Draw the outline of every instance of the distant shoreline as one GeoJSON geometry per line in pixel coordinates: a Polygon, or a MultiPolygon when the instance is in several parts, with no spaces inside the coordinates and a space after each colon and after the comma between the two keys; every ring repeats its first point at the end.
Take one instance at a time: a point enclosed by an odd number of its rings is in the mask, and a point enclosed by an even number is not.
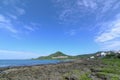
{"type": "Polygon", "coordinates": [[[29,65],[24,65],[12,66],[0,67],[0,72],[1,70],[2,69],[8,69],[17,68],[30,67],[37,66],[41,66],[54,65],[61,64],[70,63],[74,61],[72,60],[58,60],[61,62],[53,63],[41,64],[29,65]]]}
{"type": "Polygon", "coordinates": [[[0,64],[0,68],[4,68],[17,67],[31,66],[39,65],[43,65],[52,64],[56,64],[60,63],[72,61],[70,60],[2,60],[0,64]]]}

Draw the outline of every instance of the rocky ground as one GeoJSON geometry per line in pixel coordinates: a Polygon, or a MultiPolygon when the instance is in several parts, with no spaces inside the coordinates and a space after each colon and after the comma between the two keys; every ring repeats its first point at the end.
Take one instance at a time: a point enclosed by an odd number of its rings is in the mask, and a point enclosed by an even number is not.
{"type": "MultiPolygon", "coordinates": [[[[116,70],[119,72],[117,74],[113,73],[108,70],[108,71],[109,72],[105,71],[110,64],[105,63],[101,60],[75,60],[75,61],[64,63],[54,64],[44,65],[30,66],[22,67],[6,68],[1,68],[0,71],[0,80],[120,80],[120,69],[116,70]]],[[[120,66],[120,65],[116,65],[116,66],[120,66]]]]}

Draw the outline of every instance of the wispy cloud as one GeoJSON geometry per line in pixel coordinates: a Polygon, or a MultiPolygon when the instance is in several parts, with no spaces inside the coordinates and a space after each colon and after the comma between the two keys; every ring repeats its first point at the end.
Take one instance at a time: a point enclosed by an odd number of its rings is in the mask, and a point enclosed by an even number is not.
{"type": "Polygon", "coordinates": [[[18,33],[17,28],[16,30],[12,24],[11,20],[10,20],[4,16],[0,14],[0,29],[3,29],[8,31],[12,33],[16,33],[14,34],[18,33]]]}
{"type": "Polygon", "coordinates": [[[31,32],[38,30],[39,30],[40,26],[40,24],[34,23],[30,23],[29,25],[25,25],[24,28],[29,31],[33,31],[31,32]]]}
{"type": "Polygon", "coordinates": [[[72,36],[76,35],[78,31],[75,29],[70,29],[72,30],[66,31],[66,34],[72,36]]]}
{"type": "Polygon", "coordinates": [[[82,7],[87,8],[96,9],[98,7],[96,1],[92,0],[77,0],[76,2],[78,6],[78,7],[82,7]]]}
{"type": "Polygon", "coordinates": [[[56,8],[56,6],[59,7],[60,10],[58,14],[60,20],[66,23],[69,23],[69,25],[72,21],[72,23],[77,22],[79,23],[80,19],[84,19],[84,17],[89,15],[94,16],[95,19],[99,21],[99,20],[103,19],[103,20],[107,18],[106,16],[111,16],[109,15],[113,14],[113,11],[117,13],[117,12],[113,10],[120,8],[118,7],[120,7],[119,3],[120,5],[120,1],[116,0],[98,0],[100,1],[94,0],[75,0],[71,1],[67,0],[53,0],[53,1],[55,5],[56,8]]]}
{"type": "Polygon", "coordinates": [[[40,55],[36,53],[23,51],[19,51],[5,50],[0,50],[0,56],[2,56],[0,59],[29,59],[39,57],[40,55]]]}
{"type": "Polygon", "coordinates": [[[16,20],[17,20],[18,16],[10,13],[6,13],[7,15],[8,16],[13,19],[16,20]]]}
{"type": "Polygon", "coordinates": [[[120,48],[120,40],[111,40],[113,41],[109,41],[101,43],[100,44],[102,50],[119,50],[120,48]]]}
{"type": "Polygon", "coordinates": [[[120,47],[120,42],[119,44],[120,40],[120,18],[119,14],[117,15],[116,15],[115,19],[111,20],[111,21],[104,23],[101,25],[102,27],[98,36],[97,36],[95,41],[101,44],[102,45],[104,45],[102,47],[110,49],[114,48],[112,49],[116,49],[116,47],[120,47]]]}
{"type": "Polygon", "coordinates": [[[15,39],[20,39],[20,35],[24,35],[27,34],[27,35],[32,32],[36,32],[34,31],[39,30],[40,25],[36,23],[32,23],[32,22],[29,24],[25,24],[21,22],[19,23],[18,24],[16,20],[16,24],[22,26],[23,27],[19,27],[19,28],[15,26],[15,24],[13,24],[14,20],[12,20],[12,19],[1,14],[0,15],[0,30],[5,31],[6,33],[6,30],[8,34],[12,37],[17,38],[15,39]],[[26,34],[26,32],[27,32],[27,33],[26,34]]]}
{"type": "Polygon", "coordinates": [[[114,6],[113,7],[114,10],[118,9],[120,6],[120,2],[116,2],[114,6]]]}
{"type": "Polygon", "coordinates": [[[111,27],[109,28],[100,34],[99,37],[97,37],[96,41],[101,42],[103,42],[115,39],[116,38],[120,37],[120,20],[116,21],[111,23],[113,24],[109,23],[111,25],[107,25],[111,27]]]}
{"type": "MultiPolygon", "coordinates": [[[[120,6],[120,1],[118,0],[72,0],[74,1],[66,0],[53,0],[55,5],[55,6],[59,7],[60,10],[58,14],[60,21],[64,23],[62,24],[66,24],[67,23],[71,25],[73,22],[73,24],[77,24],[81,27],[83,26],[81,25],[82,23],[81,22],[85,20],[89,19],[88,21],[92,20],[95,23],[90,23],[93,25],[95,26],[89,26],[88,25],[89,29],[93,29],[98,31],[97,34],[100,34],[95,38],[95,42],[97,42],[102,48],[113,49],[113,48],[115,49],[116,47],[120,47],[119,45],[120,39],[120,15],[119,17],[120,10],[119,12],[120,6]],[[92,19],[91,17],[92,15],[92,19]],[[81,23],[81,24],[78,24],[80,23],[81,23]]],[[[71,34],[74,34],[74,31],[71,31],[71,34]]],[[[84,23],[87,24],[89,24],[89,22],[84,23]]]]}
{"type": "Polygon", "coordinates": [[[3,9],[5,5],[5,7],[9,8],[6,10],[5,8],[3,11],[3,13],[10,17],[14,19],[16,19],[20,16],[24,15],[26,13],[26,9],[25,11],[24,6],[21,5],[25,2],[22,2],[22,0],[3,0],[2,2],[4,6],[1,6],[3,9]]]}
{"type": "Polygon", "coordinates": [[[19,7],[15,7],[16,10],[19,15],[21,15],[25,14],[26,10],[25,12],[25,9],[19,7]]]}
{"type": "Polygon", "coordinates": [[[113,6],[116,0],[112,1],[114,0],[111,0],[103,2],[103,7],[101,12],[104,13],[113,8],[113,6]]]}
{"type": "Polygon", "coordinates": [[[31,26],[26,25],[25,28],[26,29],[29,31],[35,31],[35,29],[31,26]]]}
{"type": "MultiPolygon", "coordinates": [[[[6,18],[2,15],[0,15],[0,23],[1,23],[6,21],[6,18]]],[[[7,21],[8,21],[8,20],[7,19],[7,21]]]]}
{"type": "Polygon", "coordinates": [[[4,0],[1,2],[5,5],[17,5],[15,4],[19,2],[19,0],[4,0]]]}
{"type": "Polygon", "coordinates": [[[0,30],[8,31],[10,33],[8,33],[11,37],[18,38],[16,39],[20,38],[21,35],[25,35],[27,31],[27,34],[35,31],[39,29],[38,26],[40,25],[36,23],[33,24],[33,22],[26,23],[20,20],[21,15],[22,16],[25,16],[26,15],[26,11],[23,5],[24,2],[26,1],[18,0],[4,0],[0,3],[4,4],[1,6],[0,5],[2,13],[0,15],[0,30]],[[7,7],[7,9],[4,9],[4,7],[7,7]]]}
{"type": "Polygon", "coordinates": [[[80,21],[78,20],[86,15],[88,15],[92,13],[93,11],[94,10],[98,8],[97,2],[93,0],[88,1],[90,0],[75,0],[71,1],[67,0],[53,0],[56,6],[55,7],[57,6],[58,7],[60,8],[60,11],[58,15],[60,20],[66,23],[69,22],[67,23],[71,22],[69,23],[74,23],[77,24],[75,23],[80,21]]]}

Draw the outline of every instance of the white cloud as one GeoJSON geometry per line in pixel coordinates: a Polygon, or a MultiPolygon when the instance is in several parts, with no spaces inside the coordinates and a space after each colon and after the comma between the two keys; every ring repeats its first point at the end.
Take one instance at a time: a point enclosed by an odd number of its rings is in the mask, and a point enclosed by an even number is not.
{"type": "Polygon", "coordinates": [[[102,42],[104,43],[100,44],[102,50],[120,50],[120,40],[111,40],[113,41],[102,42]]]}
{"type": "Polygon", "coordinates": [[[77,34],[77,30],[73,29],[68,31],[65,33],[71,36],[73,36],[77,34]]]}
{"type": "Polygon", "coordinates": [[[94,17],[95,18],[97,19],[94,19],[98,21],[102,19],[103,20],[107,18],[106,16],[108,16],[112,14],[114,13],[112,12],[117,12],[113,10],[118,9],[120,8],[120,1],[116,0],[72,0],[74,1],[66,0],[53,0],[56,8],[57,6],[60,10],[58,13],[59,18],[61,22],[71,24],[71,23],[75,23],[75,25],[77,21],[79,24],[80,19],[82,22],[82,19],[87,18],[85,17],[89,15],[94,17]]]}
{"type": "Polygon", "coordinates": [[[11,20],[10,20],[4,16],[0,14],[0,29],[4,29],[12,33],[16,33],[14,34],[18,33],[18,32],[14,27],[12,24],[11,20]]]}
{"type": "Polygon", "coordinates": [[[0,15],[0,23],[7,21],[6,20],[4,16],[2,15],[0,15]]]}
{"type": "Polygon", "coordinates": [[[116,2],[115,6],[113,6],[113,8],[114,10],[119,8],[120,6],[120,2],[116,2]]]}
{"type": "Polygon", "coordinates": [[[91,1],[87,0],[76,0],[72,1],[66,0],[56,0],[58,1],[54,0],[53,0],[56,6],[54,7],[58,6],[56,7],[60,7],[59,18],[65,20],[66,20],[67,17],[68,19],[67,20],[69,21],[69,19],[77,18],[81,18],[80,17],[85,15],[89,12],[90,13],[94,10],[98,8],[98,5],[96,1],[94,0],[89,0],[91,1]]]}
{"type": "MultiPolygon", "coordinates": [[[[115,39],[119,37],[120,37],[120,19],[118,17],[116,20],[109,22],[108,22],[106,26],[101,26],[104,27],[109,27],[107,29],[105,28],[103,32],[101,33],[100,34],[96,39],[97,42],[103,42],[115,39]]],[[[104,25],[104,24],[103,23],[103,25],[104,25]]]]}
{"type": "Polygon", "coordinates": [[[24,28],[29,31],[33,31],[32,32],[40,29],[40,24],[34,23],[30,23],[29,25],[25,25],[24,28]]]}
{"type": "Polygon", "coordinates": [[[17,20],[18,16],[17,16],[13,14],[8,13],[7,16],[8,16],[13,19],[16,20],[17,20]]]}
{"type": "Polygon", "coordinates": [[[17,34],[18,32],[18,30],[12,27],[12,24],[8,24],[4,26],[4,29],[6,29],[11,32],[17,34]]]}
{"type": "Polygon", "coordinates": [[[25,9],[19,7],[15,7],[16,10],[19,15],[21,15],[25,14],[25,9]]]}
{"type": "Polygon", "coordinates": [[[33,27],[29,26],[26,25],[25,28],[26,29],[30,31],[35,31],[35,29],[33,27]]]}
{"type": "Polygon", "coordinates": [[[25,10],[23,5],[22,5],[25,1],[24,2],[21,0],[3,0],[1,3],[5,6],[1,6],[2,8],[7,7],[7,9],[3,9],[2,13],[3,11],[3,14],[5,14],[10,17],[14,19],[18,19],[18,17],[24,15],[26,12],[26,10],[25,10]]]}
{"type": "Polygon", "coordinates": [[[9,4],[14,5],[20,0],[4,0],[1,2],[5,5],[11,5],[9,4]]]}
{"type": "Polygon", "coordinates": [[[40,26],[36,23],[31,23],[33,22],[26,23],[20,20],[20,17],[26,15],[26,11],[24,7],[25,7],[24,4],[25,6],[25,1],[23,0],[4,0],[2,1],[1,2],[2,5],[0,5],[1,9],[2,7],[1,11],[2,13],[0,15],[0,30],[6,33],[7,34],[8,34],[12,37],[17,38],[15,39],[20,39],[21,37],[21,36],[30,34],[30,33],[34,32],[39,29],[38,27],[40,26]],[[4,9],[4,7],[7,7],[7,9],[4,9]],[[26,28],[24,27],[25,25],[26,27],[26,28]]]}
{"type": "Polygon", "coordinates": [[[17,35],[18,35],[20,31],[18,28],[19,27],[16,27],[17,22],[22,22],[20,21],[19,20],[18,18],[21,14],[22,16],[25,12],[25,10],[23,8],[19,7],[21,2],[20,0],[4,0],[0,2],[4,5],[1,6],[2,8],[7,7],[7,9],[1,9],[2,13],[0,15],[0,30],[8,31],[9,33],[8,34],[12,35],[10,36],[17,35]]]}
{"type": "Polygon", "coordinates": [[[17,25],[13,24],[14,20],[1,14],[0,15],[0,30],[6,32],[12,37],[17,39],[21,39],[22,34],[23,35],[27,35],[31,33],[32,32],[36,32],[34,31],[39,30],[40,26],[40,24],[30,22],[32,23],[28,24],[25,24],[21,22],[19,23],[18,24],[16,20],[16,24],[17,25]],[[16,25],[23,26],[21,27],[16,27],[16,25]]]}
{"type": "Polygon", "coordinates": [[[97,7],[97,3],[93,0],[77,0],[77,2],[76,2],[78,5],[78,7],[83,6],[85,7],[83,8],[87,8],[96,9],[97,7]]]}
{"type": "MultiPolygon", "coordinates": [[[[100,26],[100,31],[96,32],[100,34],[95,38],[95,42],[97,42],[102,48],[107,49],[116,49],[120,47],[119,45],[120,45],[120,15],[118,14],[120,11],[119,12],[120,6],[120,1],[118,0],[72,0],[74,1],[66,0],[54,0],[56,6],[60,8],[60,12],[58,13],[60,21],[66,24],[67,23],[71,25],[72,25],[71,23],[75,24],[79,23],[77,24],[81,27],[84,25],[81,25],[85,20],[90,19],[87,21],[93,20],[95,20],[90,22],[95,22],[90,24],[94,25],[92,28],[93,29],[95,30],[97,28],[98,30],[100,26]],[[91,19],[92,18],[94,19],[91,19]]],[[[69,34],[74,35],[75,33],[74,31],[70,31],[69,34]]],[[[91,26],[89,25],[88,25],[89,29],[91,29],[91,26]]],[[[84,23],[86,24],[89,24],[89,22],[84,23]]]]}
{"type": "Polygon", "coordinates": [[[17,51],[5,50],[0,50],[0,59],[27,59],[36,58],[40,56],[40,54],[28,52],[21,51],[17,51]]]}
{"type": "Polygon", "coordinates": [[[75,30],[71,30],[70,33],[71,37],[72,36],[76,34],[76,31],[75,30]]]}
{"type": "Polygon", "coordinates": [[[112,20],[108,22],[104,22],[101,26],[102,28],[100,30],[99,34],[96,38],[95,41],[101,45],[101,47],[103,47],[105,49],[118,49],[120,46],[120,18],[119,14],[117,15],[116,15],[115,19],[112,20]]]}
{"type": "Polygon", "coordinates": [[[103,7],[101,12],[104,13],[113,8],[113,6],[116,1],[117,0],[108,0],[110,1],[107,0],[103,2],[103,7]]]}

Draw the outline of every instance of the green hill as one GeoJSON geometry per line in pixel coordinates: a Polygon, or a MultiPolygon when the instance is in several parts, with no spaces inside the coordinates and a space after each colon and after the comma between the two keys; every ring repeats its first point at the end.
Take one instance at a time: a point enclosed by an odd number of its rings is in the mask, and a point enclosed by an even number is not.
{"type": "Polygon", "coordinates": [[[42,56],[35,59],[40,59],[44,60],[47,59],[45,60],[49,59],[47,60],[52,59],[78,59],[87,58],[93,55],[94,54],[87,54],[74,56],[67,55],[59,51],[56,52],[47,56],[42,56]]]}
{"type": "Polygon", "coordinates": [[[96,56],[99,55],[103,52],[107,53],[106,57],[105,55],[104,58],[120,58],[120,52],[108,51],[99,51],[95,53],[87,54],[78,55],[74,56],[70,56],[63,53],[59,51],[56,52],[47,56],[42,56],[34,59],[45,59],[43,60],[47,59],[45,60],[50,59],[63,59],[61,60],[68,59],[86,59],[92,57],[90,56],[95,56],[96,60],[98,58],[102,58],[104,57],[102,56],[96,56]]]}
{"type": "Polygon", "coordinates": [[[64,56],[69,56],[59,51],[58,51],[48,56],[53,57],[64,56]]]}
{"type": "Polygon", "coordinates": [[[37,59],[65,59],[69,57],[69,56],[59,51],[56,52],[48,56],[44,56],[36,58],[37,59]]]}
{"type": "Polygon", "coordinates": [[[90,53],[92,54],[84,54],[75,56],[76,58],[80,58],[81,59],[85,58],[85,59],[95,55],[96,54],[90,53]]]}

